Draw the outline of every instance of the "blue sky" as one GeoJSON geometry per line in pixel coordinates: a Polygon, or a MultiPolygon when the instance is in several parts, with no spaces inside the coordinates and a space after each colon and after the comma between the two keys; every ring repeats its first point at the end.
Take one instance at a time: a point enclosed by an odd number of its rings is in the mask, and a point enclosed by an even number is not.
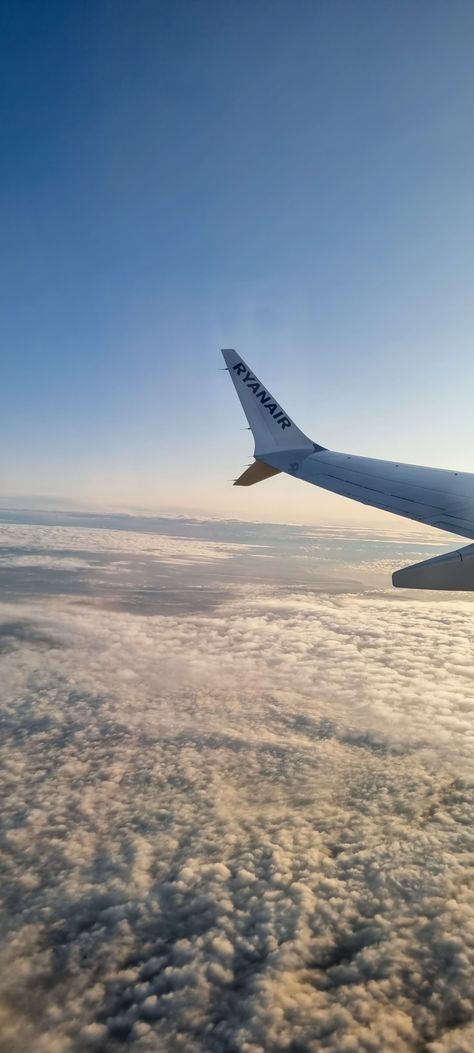
{"type": "Polygon", "coordinates": [[[2,8],[1,375],[1,494],[56,495],[107,505],[199,509],[257,518],[357,519],[370,514],[338,499],[281,478],[243,492],[228,485],[252,449],[233,390],[220,365],[219,347],[235,345],[305,431],[326,445],[359,453],[472,470],[474,145],[473,5],[466,2],[265,2],[98,2],[94,4],[6,2],[2,8]]]}

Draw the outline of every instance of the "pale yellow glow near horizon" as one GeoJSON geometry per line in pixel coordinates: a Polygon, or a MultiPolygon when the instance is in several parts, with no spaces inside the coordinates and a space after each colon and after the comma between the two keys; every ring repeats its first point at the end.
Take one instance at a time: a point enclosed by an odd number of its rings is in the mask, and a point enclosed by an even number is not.
{"type": "Polygon", "coordinates": [[[355,528],[419,534],[432,535],[434,544],[445,539],[449,544],[449,535],[393,514],[381,511],[282,475],[247,488],[234,487],[230,479],[202,486],[199,480],[185,480],[166,481],[166,486],[145,487],[139,483],[115,479],[106,492],[90,479],[89,484],[55,495],[38,488],[35,492],[8,494],[8,499],[0,499],[0,505],[27,509],[29,501],[37,508],[84,511],[154,515],[173,514],[269,523],[333,526],[349,529],[355,528]]]}

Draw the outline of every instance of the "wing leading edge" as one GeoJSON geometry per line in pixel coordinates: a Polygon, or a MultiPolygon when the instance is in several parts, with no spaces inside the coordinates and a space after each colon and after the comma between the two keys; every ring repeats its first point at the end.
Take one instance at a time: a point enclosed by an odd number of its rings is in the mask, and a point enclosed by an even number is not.
{"type": "MultiPolygon", "coordinates": [[[[309,439],[294,423],[258,380],[235,351],[225,351],[224,358],[255,439],[255,457],[278,472],[282,471],[327,490],[388,512],[470,539],[474,539],[474,474],[367,458],[331,451],[309,439]]],[[[469,562],[474,554],[474,545],[450,554],[451,560],[442,557],[396,573],[392,581],[396,586],[419,588],[448,588],[474,590],[474,557],[471,572],[467,573],[469,562]],[[427,584],[442,579],[453,584],[427,584]],[[454,583],[462,579],[463,585],[454,583]]],[[[256,472],[252,481],[258,481],[256,472]]]]}

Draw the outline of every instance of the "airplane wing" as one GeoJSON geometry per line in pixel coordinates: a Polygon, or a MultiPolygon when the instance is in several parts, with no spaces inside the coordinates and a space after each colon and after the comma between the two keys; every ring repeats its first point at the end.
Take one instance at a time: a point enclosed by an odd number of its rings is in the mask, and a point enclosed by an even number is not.
{"type": "MultiPolygon", "coordinates": [[[[234,350],[223,350],[224,358],[255,440],[255,458],[259,462],[325,489],[360,502],[469,539],[474,539],[474,474],[380,460],[331,451],[307,438],[234,350]]],[[[468,565],[474,554],[474,544],[451,554],[451,560],[441,557],[398,572],[392,577],[396,587],[474,589],[474,570],[470,572],[473,582],[469,584],[468,565]],[[445,584],[429,584],[442,580],[445,584]]],[[[255,475],[246,485],[267,477],[256,470],[255,475]]]]}

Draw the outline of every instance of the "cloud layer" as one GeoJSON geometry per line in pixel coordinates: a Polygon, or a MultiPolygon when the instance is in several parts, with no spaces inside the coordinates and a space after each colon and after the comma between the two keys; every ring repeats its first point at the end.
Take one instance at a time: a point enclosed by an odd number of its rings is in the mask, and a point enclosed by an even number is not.
{"type": "MultiPolygon", "coordinates": [[[[97,531],[59,538],[54,532],[7,538],[20,549],[22,576],[29,559],[64,560],[66,547],[96,569],[96,593],[21,597],[0,607],[2,677],[0,686],[1,746],[3,940],[0,965],[2,1050],[61,1053],[132,1048],[143,1053],[266,1053],[270,1051],[354,1053],[470,1053],[473,1047],[474,892],[472,888],[473,726],[472,604],[461,600],[428,601],[389,593],[332,592],[293,586],[270,545],[264,563],[279,566],[262,577],[262,546],[246,551],[247,581],[241,575],[242,550],[220,543],[218,559],[195,577],[202,551],[193,540],[174,540],[180,586],[203,597],[175,613],[165,607],[146,616],[124,601],[113,611],[97,584],[106,575],[123,591],[123,571],[112,568],[117,541],[97,531]],[[209,606],[206,590],[218,592],[209,606]]],[[[129,568],[153,555],[160,575],[170,553],[167,539],[122,541],[117,543],[129,568]]]]}

